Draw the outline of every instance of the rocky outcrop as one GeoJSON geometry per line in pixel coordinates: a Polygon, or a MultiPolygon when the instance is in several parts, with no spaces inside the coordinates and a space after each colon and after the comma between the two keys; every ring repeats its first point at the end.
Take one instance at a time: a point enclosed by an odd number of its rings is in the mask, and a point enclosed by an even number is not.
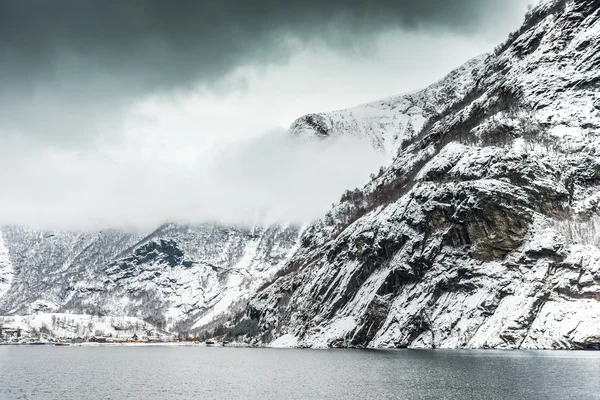
{"type": "Polygon", "coordinates": [[[132,255],[113,262],[108,267],[112,270],[126,270],[130,271],[143,264],[148,263],[159,263],[166,266],[173,267],[180,265],[187,267],[191,266],[193,262],[189,260],[184,260],[184,252],[178,246],[177,242],[172,239],[160,239],[150,241],[135,248],[132,255]]]}
{"type": "Polygon", "coordinates": [[[434,347],[501,348],[598,348],[600,335],[600,256],[598,222],[600,143],[600,115],[594,105],[599,99],[596,43],[600,42],[600,3],[594,0],[545,1],[529,13],[523,26],[486,60],[475,85],[460,99],[428,118],[420,130],[402,145],[392,165],[361,189],[351,192],[322,219],[308,228],[301,238],[301,246],[288,263],[288,274],[278,278],[250,301],[246,315],[261,327],[254,341],[280,346],[434,347]]]}

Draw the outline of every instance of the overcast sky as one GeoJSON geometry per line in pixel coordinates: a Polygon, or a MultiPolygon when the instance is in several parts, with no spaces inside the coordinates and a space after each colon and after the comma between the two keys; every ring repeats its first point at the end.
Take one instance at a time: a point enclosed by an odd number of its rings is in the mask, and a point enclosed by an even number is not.
{"type": "Polygon", "coordinates": [[[387,160],[363,149],[368,145],[350,140],[325,146],[291,144],[284,131],[296,118],[307,113],[338,109],[424,87],[471,58],[490,50],[521,24],[528,0],[411,0],[249,1],[71,0],[1,0],[0,5],[0,223],[14,223],[48,227],[139,227],[145,230],[166,220],[252,222],[263,217],[302,221],[320,216],[345,188],[363,185],[371,171],[387,160]],[[362,155],[358,164],[353,152],[362,155]]]}

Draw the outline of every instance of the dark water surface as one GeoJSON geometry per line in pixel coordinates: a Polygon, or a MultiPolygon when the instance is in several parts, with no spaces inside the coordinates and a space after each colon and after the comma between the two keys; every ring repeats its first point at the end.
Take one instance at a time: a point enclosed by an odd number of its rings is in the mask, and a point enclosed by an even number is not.
{"type": "Polygon", "coordinates": [[[222,348],[160,346],[152,347],[90,347],[0,346],[0,399],[83,399],[381,399],[600,399],[600,352],[396,350],[321,350],[222,348]]]}

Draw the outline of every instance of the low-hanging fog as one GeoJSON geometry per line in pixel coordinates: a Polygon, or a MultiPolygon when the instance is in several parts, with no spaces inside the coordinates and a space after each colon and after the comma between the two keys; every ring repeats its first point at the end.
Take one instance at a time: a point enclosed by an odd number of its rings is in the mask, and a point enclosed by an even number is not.
{"type": "Polygon", "coordinates": [[[290,136],[285,130],[274,130],[251,138],[216,144],[208,154],[184,161],[151,158],[143,159],[116,159],[100,152],[38,149],[19,153],[3,152],[0,162],[0,169],[9,172],[0,183],[0,191],[3,195],[0,219],[4,224],[24,224],[35,227],[72,229],[93,228],[150,229],[168,221],[190,223],[212,221],[229,224],[250,224],[276,222],[302,223],[321,216],[346,188],[352,188],[364,184],[371,173],[386,161],[383,155],[371,149],[370,144],[356,138],[344,137],[335,140],[311,141],[290,136]]]}

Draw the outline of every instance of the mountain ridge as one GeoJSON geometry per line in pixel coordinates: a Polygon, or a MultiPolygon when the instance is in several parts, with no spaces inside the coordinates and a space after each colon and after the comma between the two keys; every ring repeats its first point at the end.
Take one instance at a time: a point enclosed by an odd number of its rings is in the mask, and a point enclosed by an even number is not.
{"type": "Polygon", "coordinates": [[[455,69],[439,80],[425,88],[407,93],[365,103],[350,108],[301,116],[291,124],[289,130],[292,135],[310,138],[333,138],[343,135],[349,135],[361,138],[365,137],[369,139],[375,149],[393,157],[404,142],[411,140],[414,135],[419,132],[427,119],[441,112],[458,100],[471,88],[479,77],[480,70],[489,55],[483,54],[468,61],[455,69]]]}

